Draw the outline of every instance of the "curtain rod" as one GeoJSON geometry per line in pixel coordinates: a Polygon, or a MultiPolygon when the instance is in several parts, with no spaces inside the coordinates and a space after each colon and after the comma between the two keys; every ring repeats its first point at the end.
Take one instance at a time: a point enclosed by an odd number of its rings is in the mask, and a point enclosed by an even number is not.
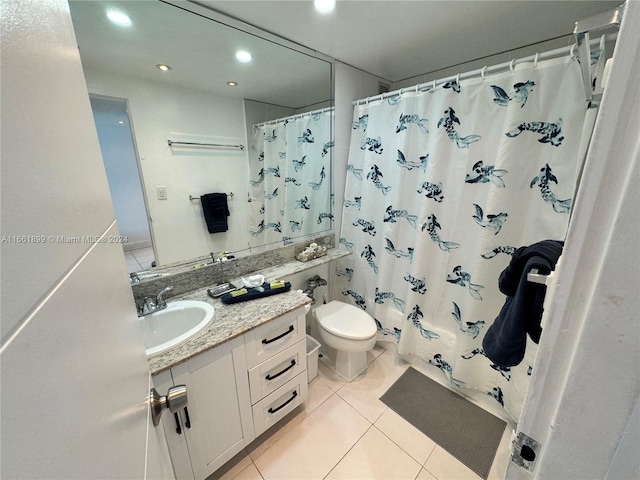
{"type": "MultiPolygon", "coordinates": [[[[619,28],[621,24],[625,3],[613,10],[599,14],[575,23],[574,33],[577,47],[580,58],[589,58],[590,54],[590,34],[599,30],[608,29],[613,27],[619,28]]],[[[592,79],[590,62],[581,63],[581,70],[586,99],[590,102],[594,97],[592,83],[592,79]]]]}
{"type": "MultiPolygon", "coordinates": [[[[512,69],[516,64],[530,62],[538,63],[537,61],[561,56],[569,53],[573,55],[574,51],[577,47],[577,44],[544,52],[513,60],[492,66],[487,66],[468,72],[426,82],[377,95],[356,100],[352,102],[353,106],[382,100],[386,98],[397,96],[403,93],[420,91],[424,92],[434,88],[436,86],[451,81],[458,81],[478,76],[483,76],[510,68],[512,69]]],[[[612,33],[603,38],[608,41],[617,39],[617,33],[612,33]]],[[[602,39],[595,39],[590,42],[590,45],[595,45],[600,43],[602,39]]]]}
{"type": "Polygon", "coordinates": [[[254,125],[254,128],[258,128],[267,125],[275,124],[290,120],[299,118],[303,118],[306,116],[310,116],[316,114],[323,113],[334,110],[334,107],[328,107],[320,109],[314,111],[306,112],[299,114],[295,114],[290,116],[264,122],[254,125]]]}

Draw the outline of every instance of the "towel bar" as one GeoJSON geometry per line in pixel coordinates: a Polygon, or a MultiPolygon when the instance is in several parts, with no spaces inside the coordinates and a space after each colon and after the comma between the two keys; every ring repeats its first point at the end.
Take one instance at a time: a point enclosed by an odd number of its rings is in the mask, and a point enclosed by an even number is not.
{"type": "Polygon", "coordinates": [[[223,148],[237,148],[244,151],[244,145],[240,144],[236,145],[228,144],[224,144],[204,143],[196,142],[176,141],[168,140],[168,146],[171,147],[174,145],[190,146],[195,147],[200,147],[223,148]]]}
{"type": "MultiPolygon", "coordinates": [[[[200,200],[200,198],[199,196],[195,196],[189,195],[189,200],[191,201],[196,200],[200,200]]],[[[226,194],[228,198],[233,198],[234,196],[233,192],[231,192],[226,194]]]]}

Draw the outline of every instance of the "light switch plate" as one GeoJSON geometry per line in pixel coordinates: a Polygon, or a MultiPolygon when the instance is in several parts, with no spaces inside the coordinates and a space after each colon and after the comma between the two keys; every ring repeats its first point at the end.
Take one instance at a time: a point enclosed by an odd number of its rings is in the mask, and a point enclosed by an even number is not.
{"type": "Polygon", "coordinates": [[[167,200],[167,191],[165,186],[157,186],[156,189],[157,195],[157,199],[160,200],[167,200]]]}

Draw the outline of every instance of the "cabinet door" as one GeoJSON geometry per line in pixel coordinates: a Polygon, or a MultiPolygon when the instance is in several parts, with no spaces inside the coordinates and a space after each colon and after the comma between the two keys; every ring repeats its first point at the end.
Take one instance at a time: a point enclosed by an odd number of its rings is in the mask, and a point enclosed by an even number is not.
{"type": "MultiPolygon", "coordinates": [[[[162,413],[161,422],[165,435],[174,471],[175,478],[182,480],[194,480],[194,476],[188,451],[184,433],[184,427],[180,421],[180,418],[176,419],[175,415],[167,410],[162,413]]],[[[165,395],[174,384],[171,373],[171,371],[167,370],[152,377],[153,386],[160,395],[165,395]]],[[[187,390],[187,396],[189,401],[190,392],[187,390]]]]}
{"type": "Polygon", "coordinates": [[[172,372],[174,384],[185,384],[187,388],[189,421],[187,425],[186,411],[181,412],[184,432],[194,474],[196,480],[204,479],[216,470],[240,451],[254,439],[254,433],[243,339],[240,337],[201,354],[184,363],[172,368],[172,372]]]}

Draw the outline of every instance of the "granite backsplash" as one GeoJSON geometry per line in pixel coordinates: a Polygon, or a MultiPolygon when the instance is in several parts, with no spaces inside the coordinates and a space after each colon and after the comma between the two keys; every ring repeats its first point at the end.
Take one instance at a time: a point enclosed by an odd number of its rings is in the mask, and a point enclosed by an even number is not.
{"type": "Polygon", "coordinates": [[[131,286],[136,303],[141,305],[146,297],[154,298],[163,289],[168,286],[173,286],[172,290],[165,295],[165,299],[184,294],[197,289],[209,286],[214,286],[225,281],[247,275],[259,270],[279,265],[294,260],[296,255],[302,251],[312,242],[331,248],[335,247],[335,234],[321,236],[275,249],[201,267],[194,267],[193,263],[158,268],[157,272],[162,272],[163,276],[142,281],[131,286]]]}

